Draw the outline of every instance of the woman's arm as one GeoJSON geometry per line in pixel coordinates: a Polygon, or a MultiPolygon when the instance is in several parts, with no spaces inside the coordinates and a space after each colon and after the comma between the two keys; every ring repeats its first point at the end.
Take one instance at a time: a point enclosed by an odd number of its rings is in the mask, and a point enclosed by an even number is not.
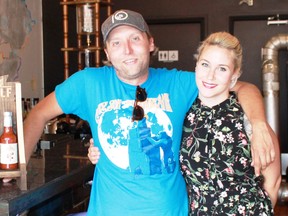
{"type": "Polygon", "coordinates": [[[255,169],[255,174],[258,176],[262,170],[266,168],[275,158],[275,151],[273,142],[272,137],[274,134],[272,130],[269,130],[270,127],[267,122],[265,114],[265,109],[261,93],[258,88],[254,85],[249,83],[243,82],[238,81],[236,85],[232,90],[236,92],[238,96],[240,102],[252,126],[252,144],[251,148],[252,156],[252,164],[255,169]]]}

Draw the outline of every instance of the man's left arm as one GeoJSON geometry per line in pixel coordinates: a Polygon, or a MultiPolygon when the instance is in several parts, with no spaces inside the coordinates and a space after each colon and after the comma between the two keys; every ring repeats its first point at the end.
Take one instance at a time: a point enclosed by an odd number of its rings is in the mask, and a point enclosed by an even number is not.
{"type": "Polygon", "coordinates": [[[261,174],[261,169],[265,169],[275,158],[275,151],[273,143],[273,137],[277,139],[276,134],[271,130],[269,130],[269,126],[265,115],[265,109],[262,95],[258,88],[254,85],[246,82],[242,82],[238,81],[236,85],[232,90],[236,92],[238,96],[240,102],[252,126],[252,141],[251,139],[252,164],[255,169],[255,173],[257,176],[261,174]]]}

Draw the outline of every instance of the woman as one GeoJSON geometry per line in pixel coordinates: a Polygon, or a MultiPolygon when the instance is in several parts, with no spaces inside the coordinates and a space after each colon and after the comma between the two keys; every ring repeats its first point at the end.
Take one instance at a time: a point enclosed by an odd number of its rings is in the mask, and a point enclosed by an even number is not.
{"type": "Polygon", "coordinates": [[[242,55],[242,49],[238,39],[226,32],[218,32],[210,35],[198,48],[196,71],[196,81],[199,91],[198,99],[193,104],[186,116],[183,128],[182,144],[180,154],[181,169],[187,185],[189,197],[189,215],[273,215],[273,211],[277,198],[277,194],[281,180],[280,170],[279,147],[275,146],[277,157],[271,165],[262,171],[262,175],[258,177],[254,174],[254,169],[251,165],[252,158],[251,154],[249,132],[248,127],[251,126],[245,117],[244,112],[234,92],[230,92],[230,90],[236,82],[241,73],[242,55]],[[262,185],[262,176],[264,177],[263,188],[262,185]]]}

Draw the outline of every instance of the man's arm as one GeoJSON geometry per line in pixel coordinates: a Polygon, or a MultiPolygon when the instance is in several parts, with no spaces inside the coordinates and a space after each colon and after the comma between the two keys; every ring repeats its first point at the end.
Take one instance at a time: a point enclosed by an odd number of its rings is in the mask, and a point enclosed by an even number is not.
{"type": "Polygon", "coordinates": [[[43,132],[45,124],[50,120],[54,118],[63,113],[63,112],[59,106],[54,92],[53,92],[46,97],[37,104],[29,113],[27,117],[24,122],[24,138],[25,152],[26,162],[28,163],[29,160],[37,143],[43,132]]]}
{"type": "Polygon", "coordinates": [[[262,95],[258,88],[254,85],[244,82],[239,81],[236,85],[232,90],[237,92],[238,97],[246,115],[251,123],[252,127],[252,144],[251,148],[252,154],[252,165],[254,166],[256,175],[260,174],[261,169],[265,169],[275,158],[275,151],[272,137],[276,136],[272,130],[269,130],[269,126],[266,119],[265,113],[265,109],[262,95]]]}
{"type": "MultiPolygon", "coordinates": [[[[275,159],[266,169],[261,172],[264,177],[264,182],[263,186],[266,192],[268,193],[272,203],[273,208],[274,208],[277,202],[278,193],[281,183],[281,168],[280,153],[279,144],[277,138],[278,137],[273,137],[273,141],[276,155],[275,159]]],[[[271,127],[268,128],[272,131],[271,127]]]]}

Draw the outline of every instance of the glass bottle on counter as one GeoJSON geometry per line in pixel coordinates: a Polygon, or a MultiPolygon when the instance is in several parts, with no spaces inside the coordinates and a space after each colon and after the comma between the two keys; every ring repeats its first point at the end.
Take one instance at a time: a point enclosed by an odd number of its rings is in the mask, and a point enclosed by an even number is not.
{"type": "Polygon", "coordinates": [[[4,112],[4,123],[3,132],[0,138],[0,169],[7,170],[13,170],[18,168],[18,149],[17,138],[13,130],[12,123],[12,112],[4,112]]]}

